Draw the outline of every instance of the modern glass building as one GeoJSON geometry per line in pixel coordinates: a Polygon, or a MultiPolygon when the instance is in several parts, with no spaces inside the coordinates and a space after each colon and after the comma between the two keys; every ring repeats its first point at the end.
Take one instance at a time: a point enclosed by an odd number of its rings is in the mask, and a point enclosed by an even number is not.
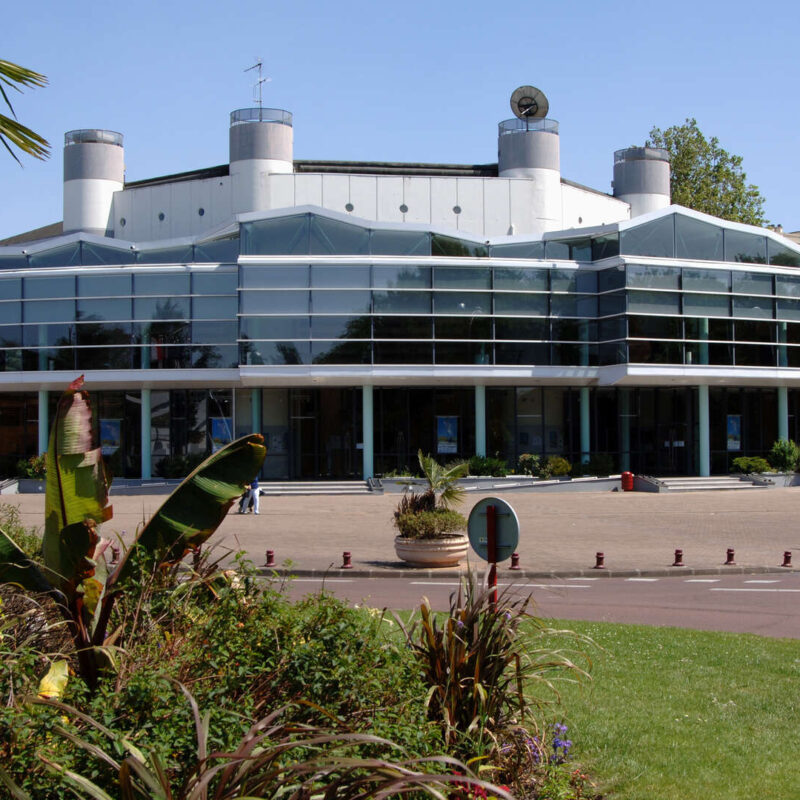
{"type": "Polygon", "coordinates": [[[617,154],[614,196],[562,180],[552,154],[556,125],[501,124],[499,137],[522,135],[523,165],[505,144],[499,164],[471,166],[293,161],[290,114],[268,109],[245,109],[232,114],[230,164],[126,185],[120,172],[122,136],[103,131],[70,131],[65,140],[64,224],[15,237],[0,246],[0,475],[13,475],[17,460],[46,450],[48,424],[62,389],[81,372],[94,399],[105,453],[116,476],[184,475],[193,462],[231,438],[257,430],[265,435],[269,450],[262,475],[268,479],[368,478],[413,464],[419,447],[445,459],[498,454],[513,465],[521,453],[559,454],[576,463],[606,453],[618,468],[653,475],[725,473],[736,455],[764,455],[778,436],[800,439],[800,246],[771,231],[725,222],[668,203],[668,168],[663,151],[635,147],[617,154]]]}

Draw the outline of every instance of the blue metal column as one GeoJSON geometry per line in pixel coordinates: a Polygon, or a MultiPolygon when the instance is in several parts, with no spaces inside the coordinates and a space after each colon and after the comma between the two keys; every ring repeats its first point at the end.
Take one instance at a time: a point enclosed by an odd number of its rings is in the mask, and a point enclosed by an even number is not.
{"type": "Polygon", "coordinates": [[[251,433],[261,433],[262,423],[262,417],[261,413],[262,409],[262,393],[260,388],[253,388],[250,393],[251,413],[251,433]]]}
{"type": "Polygon", "coordinates": [[[374,477],[374,432],[373,409],[373,387],[365,384],[362,388],[362,414],[363,476],[364,480],[374,477]]]}
{"type": "Polygon", "coordinates": [[[698,388],[698,430],[699,476],[706,477],[710,475],[710,434],[709,411],[709,389],[707,385],[700,385],[698,388]]]}
{"type": "Polygon", "coordinates": [[[486,445],[486,394],[484,385],[475,385],[475,454],[481,457],[485,457],[487,452],[486,445]]]}
{"type": "Polygon", "coordinates": [[[778,425],[778,439],[789,440],[789,424],[788,401],[788,388],[785,386],[779,386],[777,389],[777,403],[778,425]]]}
{"type": "Polygon", "coordinates": [[[630,421],[631,417],[630,408],[631,389],[619,389],[619,396],[620,438],[620,471],[630,471],[630,421]]]}
{"type": "Polygon", "coordinates": [[[48,450],[49,442],[48,396],[48,391],[41,388],[38,392],[38,447],[37,454],[42,454],[48,450]]]}
{"type": "Polygon", "coordinates": [[[588,387],[581,387],[579,396],[580,414],[580,437],[581,463],[584,464],[588,463],[590,459],[590,393],[588,387]]]}
{"type": "Polygon", "coordinates": [[[141,392],[141,477],[145,480],[152,478],[151,447],[151,389],[142,387],[141,392]]]}

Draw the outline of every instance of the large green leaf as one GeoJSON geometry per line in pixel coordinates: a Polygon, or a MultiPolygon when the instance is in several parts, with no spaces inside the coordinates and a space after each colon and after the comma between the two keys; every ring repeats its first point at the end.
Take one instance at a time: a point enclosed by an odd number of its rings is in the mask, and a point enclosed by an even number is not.
{"type": "Polygon", "coordinates": [[[14,583],[29,591],[38,592],[50,592],[53,588],[33,561],[26,554],[4,531],[0,528],[0,583],[14,583]]]}
{"type": "Polygon", "coordinates": [[[59,401],[49,440],[45,506],[45,528],[42,547],[45,567],[53,574],[56,585],[70,597],[83,578],[91,573],[91,560],[97,539],[93,523],[99,524],[111,518],[112,510],[108,503],[108,483],[100,449],[97,445],[88,392],[83,389],[83,376],[71,384],[59,401]]]}
{"type": "Polygon", "coordinates": [[[129,562],[128,557],[136,547],[143,548],[162,562],[176,562],[191,548],[199,546],[215,531],[225,518],[229,510],[258,473],[266,454],[262,435],[252,433],[229,444],[205,460],[179,485],[140,532],[134,545],[109,579],[109,585],[113,584],[125,573],[129,562]]]}

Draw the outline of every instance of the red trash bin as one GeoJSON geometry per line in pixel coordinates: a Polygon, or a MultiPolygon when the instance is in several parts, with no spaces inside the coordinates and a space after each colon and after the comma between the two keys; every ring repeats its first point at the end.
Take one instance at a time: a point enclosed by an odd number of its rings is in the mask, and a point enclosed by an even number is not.
{"type": "Polygon", "coordinates": [[[633,491],[634,487],[634,477],[633,473],[629,471],[626,471],[621,473],[621,483],[623,491],[633,491]]]}

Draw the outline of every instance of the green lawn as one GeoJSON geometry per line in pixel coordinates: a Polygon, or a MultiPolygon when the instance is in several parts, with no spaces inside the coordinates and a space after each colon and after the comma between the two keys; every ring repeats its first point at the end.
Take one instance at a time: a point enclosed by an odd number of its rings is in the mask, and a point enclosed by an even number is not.
{"type": "Polygon", "coordinates": [[[564,711],[576,761],[585,767],[607,797],[622,800],[796,800],[800,795],[800,641],[771,639],[754,636],[614,624],[559,621],[552,624],[589,636],[604,650],[593,650],[592,681],[579,686],[561,684],[564,711]]]}

